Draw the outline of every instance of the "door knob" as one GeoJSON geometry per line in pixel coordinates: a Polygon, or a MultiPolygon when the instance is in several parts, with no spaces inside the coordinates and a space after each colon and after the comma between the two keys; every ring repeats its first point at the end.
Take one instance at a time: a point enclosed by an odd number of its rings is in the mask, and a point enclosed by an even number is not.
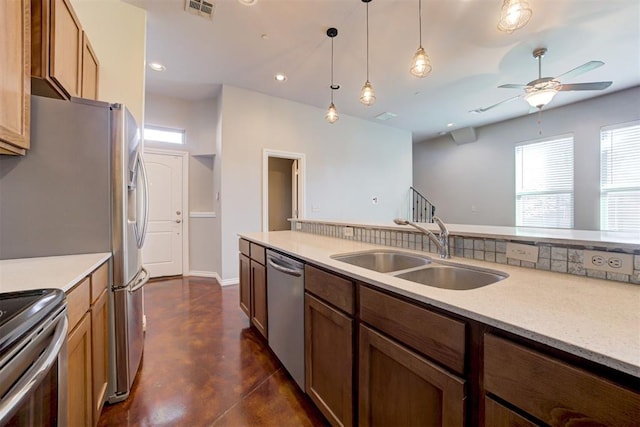
{"type": "Polygon", "coordinates": [[[177,218],[176,223],[181,223],[182,222],[179,218],[178,220],[177,218]]]}

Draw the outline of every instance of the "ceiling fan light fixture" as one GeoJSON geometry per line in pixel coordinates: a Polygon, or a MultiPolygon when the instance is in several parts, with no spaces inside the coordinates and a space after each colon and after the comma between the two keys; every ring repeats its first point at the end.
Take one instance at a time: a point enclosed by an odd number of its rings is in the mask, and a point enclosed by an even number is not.
{"type": "Polygon", "coordinates": [[[511,33],[525,26],[529,21],[532,15],[532,10],[526,0],[504,0],[501,11],[500,19],[497,27],[501,31],[508,33],[511,33]]]}
{"type": "Polygon", "coordinates": [[[527,93],[524,97],[530,106],[540,109],[547,105],[554,97],[558,93],[558,89],[552,88],[537,90],[527,93]]]}

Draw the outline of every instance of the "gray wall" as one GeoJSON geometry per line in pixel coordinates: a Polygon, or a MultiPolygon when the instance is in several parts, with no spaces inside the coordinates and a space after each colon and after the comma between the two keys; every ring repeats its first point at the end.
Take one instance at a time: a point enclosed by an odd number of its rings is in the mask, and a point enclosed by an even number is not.
{"type": "Polygon", "coordinates": [[[222,90],[221,127],[221,262],[220,269],[223,279],[238,278],[237,233],[262,231],[262,162],[264,149],[285,151],[306,154],[306,194],[305,217],[341,220],[391,222],[405,207],[405,197],[411,182],[411,132],[343,115],[337,123],[330,125],[325,121],[322,109],[225,85],[222,90]],[[374,194],[380,199],[377,205],[372,205],[371,198],[374,194]]]}
{"type": "Polygon", "coordinates": [[[599,230],[600,146],[600,127],[640,120],[640,86],[570,105],[543,111],[540,126],[537,113],[476,129],[478,138],[476,142],[457,146],[448,135],[413,145],[413,185],[435,204],[437,214],[446,222],[462,224],[515,225],[515,160],[514,147],[518,143],[562,135],[572,134],[574,138],[574,229],[599,230]]]}
{"type": "MultiPolygon", "coordinates": [[[[159,148],[167,150],[189,151],[189,213],[198,212],[217,212],[214,188],[215,149],[217,130],[217,101],[213,99],[198,101],[190,101],[147,92],[145,110],[146,124],[186,130],[185,145],[168,144],[145,142],[147,148],[159,148]]],[[[190,270],[202,274],[215,274],[214,253],[220,249],[214,243],[215,224],[216,218],[207,217],[203,218],[189,218],[189,258],[190,270]]]]}
{"type": "Polygon", "coordinates": [[[269,170],[268,175],[269,213],[269,231],[287,230],[291,229],[291,225],[287,219],[292,217],[292,159],[270,157],[268,161],[268,166],[269,170]]]}

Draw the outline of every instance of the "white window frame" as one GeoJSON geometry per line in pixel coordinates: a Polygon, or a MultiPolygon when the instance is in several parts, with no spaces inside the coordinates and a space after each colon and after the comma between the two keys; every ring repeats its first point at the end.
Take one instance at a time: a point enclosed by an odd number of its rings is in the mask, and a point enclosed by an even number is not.
{"type": "MultiPolygon", "coordinates": [[[[628,128],[640,126],[640,121],[633,121],[602,127],[600,130],[600,215],[600,229],[604,231],[640,231],[640,226],[631,228],[623,227],[613,227],[609,222],[606,206],[606,196],[610,194],[621,193],[640,193],[640,181],[630,185],[627,183],[625,184],[605,183],[603,175],[603,153],[604,137],[606,132],[613,132],[628,128]]],[[[638,144],[638,150],[640,150],[640,137],[637,142],[638,144]]],[[[640,207],[638,207],[638,215],[640,218],[640,207]]]]}
{"type": "Polygon", "coordinates": [[[519,143],[514,147],[515,191],[515,220],[516,226],[523,227],[552,228],[564,228],[571,229],[574,227],[575,215],[575,175],[574,171],[575,167],[574,148],[575,143],[573,134],[565,134],[552,137],[519,143]],[[552,142],[567,142],[569,139],[571,143],[571,188],[543,190],[539,190],[525,189],[521,188],[523,173],[522,168],[527,166],[522,164],[522,160],[518,152],[524,147],[540,144],[546,144],[552,142]],[[533,196],[561,195],[567,193],[570,197],[570,214],[569,223],[562,225],[550,224],[552,223],[535,224],[528,222],[523,218],[520,206],[521,200],[533,196]]]}
{"type": "Polygon", "coordinates": [[[156,143],[169,144],[173,146],[184,146],[186,143],[186,129],[173,128],[164,126],[153,125],[149,124],[145,124],[144,129],[144,140],[150,142],[156,143]],[[157,139],[151,138],[148,136],[149,130],[153,131],[162,132],[173,135],[180,135],[180,142],[175,142],[167,140],[157,139]]]}

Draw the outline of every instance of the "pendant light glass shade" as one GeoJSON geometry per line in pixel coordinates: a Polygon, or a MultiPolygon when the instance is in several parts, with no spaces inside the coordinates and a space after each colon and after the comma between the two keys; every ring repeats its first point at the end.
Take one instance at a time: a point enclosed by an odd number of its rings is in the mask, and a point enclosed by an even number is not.
{"type": "Polygon", "coordinates": [[[375,93],[371,84],[367,79],[361,90],[360,99],[360,100],[365,106],[369,106],[373,104],[375,102],[376,96],[375,98],[375,93]]]}
{"type": "Polygon", "coordinates": [[[421,78],[426,77],[430,73],[432,69],[429,57],[422,46],[422,13],[421,0],[419,0],[419,47],[415,53],[412,60],[411,64],[410,71],[413,76],[421,78]]]}
{"type": "Polygon", "coordinates": [[[554,97],[557,94],[558,90],[553,88],[539,90],[529,93],[527,93],[524,98],[531,106],[536,108],[541,109],[550,102],[554,97]]]}
{"type": "Polygon", "coordinates": [[[527,0],[504,0],[498,25],[498,29],[504,32],[511,33],[527,24],[532,16],[532,10],[529,6],[527,0]]]}
{"type": "Polygon", "coordinates": [[[370,0],[362,0],[366,5],[366,81],[361,90],[360,97],[360,101],[366,106],[370,106],[374,103],[376,98],[375,93],[371,84],[369,80],[369,18],[368,9],[370,0]]]}
{"type": "Polygon", "coordinates": [[[339,120],[339,116],[333,102],[332,101],[325,115],[325,119],[330,123],[332,124],[339,120]]]}
{"type": "Polygon", "coordinates": [[[411,74],[417,77],[422,78],[427,76],[431,72],[432,68],[430,60],[423,47],[421,45],[414,55],[411,66],[410,70],[411,74]]]}

